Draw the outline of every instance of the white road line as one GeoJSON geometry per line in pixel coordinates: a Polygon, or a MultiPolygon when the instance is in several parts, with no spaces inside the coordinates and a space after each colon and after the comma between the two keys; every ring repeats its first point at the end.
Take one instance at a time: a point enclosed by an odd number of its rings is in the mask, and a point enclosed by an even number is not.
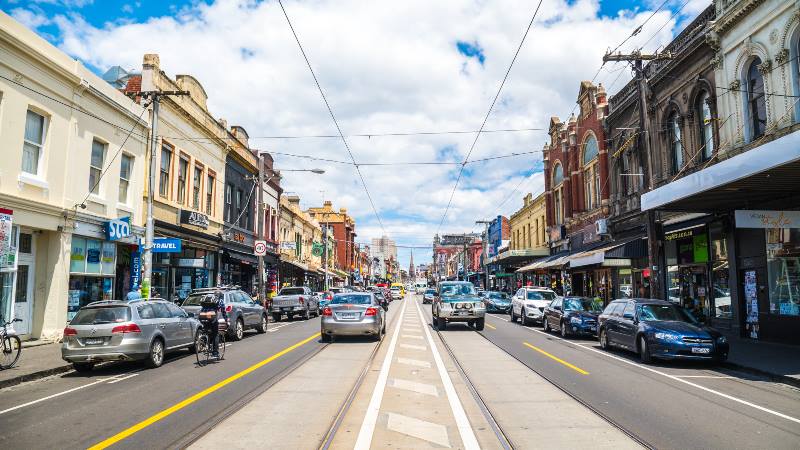
{"type": "Polygon", "coordinates": [[[413,359],[408,358],[398,357],[397,362],[402,364],[414,366],[419,367],[428,368],[432,367],[431,366],[430,362],[413,359]]]}
{"type": "Polygon", "coordinates": [[[400,336],[403,338],[415,339],[422,340],[424,339],[423,336],[419,335],[404,334],[400,336]]]}
{"type": "Polygon", "coordinates": [[[391,381],[391,386],[395,388],[432,396],[439,397],[438,389],[433,385],[425,383],[421,383],[403,379],[393,378],[391,381]]]}
{"type": "Polygon", "coordinates": [[[400,344],[400,347],[408,349],[424,351],[427,350],[427,347],[418,345],[408,344],[400,344]]]}
{"type": "MultiPolygon", "coordinates": [[[[433,354],[434,360],[444,387],[455,421],[465,449],[471,450],[480,449],[477,439],[467,417],[464,409],[458,397],[451,379],[445,367],[440,354],[432,338],[428,327],[424,327],[424,331],[433,354]]],[[[420,318],[423,322],[425,319],[419,304],[414,302],[420,318]]]]}
{"type": "Polygon", "coordinates": [[[388,414],[387,429],[433,443],[447,448],[451,448],[446,427],[442,425],[390,412],[388,414]]]}
{"type": "Polygon", "coordinates": [[[736,377],[728,376],[722,376],[702,375],[675,375],[676,377],[681,378],[693,378],[714,379],[732,379],[736,377]]]}
{"type": "Polygon", "coordinates": [[[354,447],[355,450],[367,450],[370,448],[383,396],[386,386],[389,371],[399,335],[401,326],[406,309],[407,303],[405,303],[400,313],[397,324],[395,328],[385,357],[383,362],[369,403],[354,447]]]}
{"type": "Polygon", "coordinates": [[[672,375],[614,355],[608,352],[599,350],[598,349],[576,343],[539,330],[534,329],[526,326],[525,329],[557,339],[579,348],[597,353],[604,356],[665,377],[727,399],[779,417],[800,424],[800,419],[764,407],[756,404],[692,382],[685,380],[678,376],[672,375]]]}
{"type": "Polygon", "coordinates": [[[139,375],[139,373],[135,373],[122,377],[113,379],[113,380],[108,382],[108,384],[114,384],[128,379],[139,375]]]}

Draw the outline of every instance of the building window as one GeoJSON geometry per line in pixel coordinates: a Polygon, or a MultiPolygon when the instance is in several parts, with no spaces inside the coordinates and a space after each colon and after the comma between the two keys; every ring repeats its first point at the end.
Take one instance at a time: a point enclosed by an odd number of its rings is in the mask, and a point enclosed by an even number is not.
{"type": "Polygon", "coordinates": [[[183,205],[185,201],[188,167],[189,163],[187,159],[181,157],[179,159],[178,182],[177,198],[177,202],[183,205]]]}
{"type": "Polygon", "coordinates": [[[699,119],[699,135],[701,138],[701,150],[700,154],[703,161],[710,159],[714,151],[713,121],[710,104],[710,98],[708,92],[703,91],[699,97],[697,108],[697,116],[699,119]]]}
{"type": "Polygon", "coordinates": [[[683,165],[683,152],[680,122],[677,112],[673,112],[669,117],[667,125],[668,129],[670,152],[672,168],[673,173],[676,174],[680,171],[683,165]]]}
{"type": "Polygon", "coordinates": [[[233,187],[231,184],[227,184],[225,194],[225,204],[226,202],[225,211],[225,221],[229,223],[231,222],[232,206],[232,193],[233,187]]]}
{"type": "Polygon", "coordinates": [[[103,168],[106,145],[96,140],[93,140],[91,148],[89,182],[89,192],[96,195],[99,191],[99,184],[103,168]]]}
{"type": "Polygon", "coordinates": [[[583,156],[583,167],[585,203],[585,209],[589,211],[599,206],[599,190],[600,186],[599,182],[598,157],[599,152],[598,143],[594,136],[590,135],[585,142],[583,156]]]}
{"type": "Polygon", "coordinates": [[[193,197],[192,201],[193,203],[193,207],[196,211],[200,209],[200,204],[202,176],[203,171],[202,167],[197,166],[194,168],[193,187],[193,197]]]}
{"type": "Polygon", "coordinates": [[[121,158],[119,190],[118,195],[118,202],[124,204],[128,204],[128,190],[132,171],[133,159],[130,155],[122,154],[121,158]]]}
{"type": "Polygon", "coordinates": [[[46,121],[45,117],[28,109],[26,119],[24,140],[23,147],[22,164],[21,171],[35,175],[39,175],[40,162],[43,152],[46,121]]]}
{"type": "Polygon", "coordinates": [[[800,228],[770,228],[766,230],[767,256],[770,314],[800,316],[800,228]]]}
{"type": "Polygon", "coordinates": [[[243,220],[244,224],[241,226],[247,230],[251,230],[251,203],[248,198],[247,202],[244,206],[244,215],[243,220]]]}
{"type": "Polygon", "coordinates": [[[214,189],[214,185],[215,179],[212,175],[208,175],[207,178],[206,201],[205,208],[206,214],[210,216],[212,215],[213,207],[213,203],[214,195],[213,197],[214,189]]]}
{"type": "Polygon", "coordinates": [[[763,77],[759,70],[761,63],[760,58],[756,57],[751,63],[748,69],[746,84],[747,88],[747,104],[750,126],[750,139],[752,140],[761,136],[765,133],[766,125],[766,112],[764,82],[763,77]]]}
{"type": "Polygon", "coordinates": [[[237,225],[241,226],[242,208],[242,201],[243,191],[237,188],[236,193],[235,203],[236,207],[235,213],[238,215],[235,221],[237,225]]]}
{"type": "Polygon", "coordinates": [[[166,146],[162,146],[161,157],[159,180],[159,194],[163,197],[168,197],[169,193],[170,179],[171,166],[172,152],[170,148],[166,146]]]}

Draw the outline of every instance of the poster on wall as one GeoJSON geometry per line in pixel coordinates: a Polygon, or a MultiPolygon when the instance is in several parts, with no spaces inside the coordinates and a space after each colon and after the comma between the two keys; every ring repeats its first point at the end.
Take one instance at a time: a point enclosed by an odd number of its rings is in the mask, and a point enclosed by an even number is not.
{"type": "Polygon", "coordinates": [[[753,339],[758,339],[759,327],[758,306],[757,287],[756,270],[746,270],[744,276],[744,295],[747,314],[746,317],[746,325],[749,337],[753,339]]]}
{"type": "Polygon", "coordinates": [[[13,212],[12,210],[0,208],[0,271],[12,271],[16,270],[16,249],[12,245],[13,230],[12,226],[13,218],[13,212]]]}

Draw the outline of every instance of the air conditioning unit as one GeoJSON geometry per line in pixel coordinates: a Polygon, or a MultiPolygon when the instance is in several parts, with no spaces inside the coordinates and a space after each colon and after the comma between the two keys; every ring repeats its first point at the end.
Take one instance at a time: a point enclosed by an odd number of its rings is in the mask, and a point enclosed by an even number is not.
{"type": "Polygon", "coordinates": [[[608,226],[607,219],[600,219],[595,222],[596,233],[599,235],[607,235],[608,233],[608,226]]]}

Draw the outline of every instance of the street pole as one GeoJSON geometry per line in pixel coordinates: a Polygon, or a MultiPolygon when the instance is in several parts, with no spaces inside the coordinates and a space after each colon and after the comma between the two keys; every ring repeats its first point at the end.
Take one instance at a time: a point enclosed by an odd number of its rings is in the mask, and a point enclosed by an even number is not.
{"type": "Polygon", "coordinates": [[[328,262],[328,225],[325,221],[323,231],[323,242],[324,246],[323,248],[324,270],[324,290],[327,291],[329,290],[329,285],[328,262]]]}
{"type": "Polygon", "coordinates": [[[141,284],[143,298],[150,298],[152,275],[152,250],[154,238],[154,220],[153,213],[154,181],[154,176],[157,166],[156,154],[159,105],[159,95],[154,95],[152,100],[151,119],[150,154],[150,165],[148,177],[147,214],[145,236],[145,243],[142,255],[142,260],[143,272],[141,284]]]}
{"type": "MultiPolygon", "coordinates": [[[[264,197],[263,193],[264,183],[264,172],[265,166],[264,153],[259,151],[258,156],[259,165],[258,178],[258,193],[257,197],[258,205],[258,235],[260,240],[265,240],[264,231],[264,197]]],[[[263,256],[258,256],[258,263],[259,285],[259,297],[262,304],[266,306],[265,266],[263,256]]]]}

